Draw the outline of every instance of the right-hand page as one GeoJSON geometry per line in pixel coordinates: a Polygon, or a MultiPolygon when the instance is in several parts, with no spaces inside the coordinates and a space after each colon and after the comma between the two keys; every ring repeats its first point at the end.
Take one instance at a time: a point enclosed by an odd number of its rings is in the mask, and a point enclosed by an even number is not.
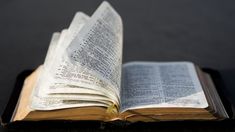
{"type": "Polygon", "coordinates": [[[164,107],[171,108],[179,107],[190,108],[204,108],[209,107],[204,93],[196,72],[194,64],[187,62],[131,62],[123,65],[123,69],[122,74],[123,74],[121,94],[121,112],[132,109],[147,108],[160,108],[164,107]]]}

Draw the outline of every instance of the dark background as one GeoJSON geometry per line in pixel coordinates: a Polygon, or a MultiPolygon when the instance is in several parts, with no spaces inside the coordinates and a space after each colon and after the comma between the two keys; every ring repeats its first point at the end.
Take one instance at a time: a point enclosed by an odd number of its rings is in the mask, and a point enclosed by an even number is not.
{"type": "MultiPolygon", "coordinates": [[[[136,60],[155,61],[191,61],[202,67],[206,67],[216,69],[221,73],[226,85],[227,97],[235,102],[235,34],[235,0],[137,0],[111,0],[109,1],[122,17],[124,24],[124,62],[136,60]]],[[[33,69],[43,63],[52,33],[68,27],[76,11],[82,11],[91,15],[102,1],[100,0],[1,0],[0,3],[0,113],[3,111],[13,87],[17,74],[26,69],[33,69]]]]}

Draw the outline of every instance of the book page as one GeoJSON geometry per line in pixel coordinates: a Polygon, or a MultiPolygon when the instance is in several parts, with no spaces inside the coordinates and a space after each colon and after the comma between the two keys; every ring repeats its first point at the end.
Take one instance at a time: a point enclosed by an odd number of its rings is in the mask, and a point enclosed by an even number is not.
{"type": "Polygon", "coordinates": [[[120,90],[121,76],[122,52],[122,37],[123,33],[122,28],[122,22],[121,18],[118,14],[107,2],[103,2],[99,8],[94,13],[91,18],[85,26],[79,33],[77,37],[73,40],[67,49],[69,56],[71,62],[75,64],[80,66],[98,77],[114,87],[117,92],[121,91],[120,90]]]}
{"type": "MultiPolygon", "coordinates": [[[[107,48],[111,48],[105,55],[112,58],[107,59],[107,61],[111,61],[113,59],[118,60],[118,63],[112,62],[114,70],[112,72],[112,76],[116,76],[114,80],[120,83],[115,83],[120,85],[121,64],[122,48],[122,27],[120,28],[119,24],[120,18],[113,19],[118,16],[112,16],[117,14],[107,2],[103,2],[91,18],[84,14],[80,12],[76,14],[70,26],[67,30],[63,30],[60,36],[57,40],[53,39],[52,38],[52,42],[56,41],[56,46],[49,46],[54,48],[54,50],[49,50],[54,53],[48,53],[43,70],[35,87],[34,94],[31,105],[33,109],[42,110],[51,110],[65,108],[88,106],[88,105],[103,106],[105,105],[107,107],[114,103],[119,107],[119,91],[120,93],[119,86],[112,86],[111,80],[107,81],[101,77],[94,71],[86,66],[81,65],[77,62],[72,61],[69,57],[69,52],[66,52],[66,47],[71,47],[82,48],[80,47],[76,47],[77,41],[75,40],[79,39],[84,40],[86,37],[82,34],[89,34],[89,32],[84,33],[92,26],[94,28],[101,28],[102,24],[105,36],[93,36],[92,39],[98,39],[103,40],[101,47],[92,48],[90,52],[95,52],[94,49],[98,50],[102,47],[106,46],[105,44],[112,46],[107,48]],[[101,25],[97,25],[96,21],[98,18],[101,25]],[[109,27],[115,25],[117,26],[114,28],[109,27]],[[117,24],[111,25],[116,22],[117,20],[117,24]],[[113,20],[112,23],[109,19],[113,20]],[[112,51],[110,50],[115,49],[112,51]]],[[[75,48],[68,48],[68,51],[73,49],[75,48]]],[[[107,49],[103,49],[104,51],[107,49]]]]}
{"type": "Polygon", "coordinates": [[[175,107],[180,108],[178,107],[193,108],[204,108],[208,106],[208,104],[203,90],[197,75],[195,68],[193,64],[188,62],[164,62],[160,63],[154,62],[133,62],[129,63],[123,65],[123,75],[121,95],[121,112],[125,111],[129,109],[148,108],[175,107]]]}
{"type": "Polygon", "coordinates": [[[101,83],[96,77],[94,77],[75,65],[69,63],[68,58],[63,56],[66,56],[65,49],[74,38],[85,24],[88,21],[89,17],[83,13],[78,12],[75,16],[68,30],[63,30],[60,36],[58,38],[58,33],[53,35],[48,51],[47,58],[46,56],[44,67],[43,65],[43,70],[35,87],[34,94],[32,98],[31,108],[41,110],[49,110],[65,108],[73,107],[92,106],[107,106],[111,104],[109,98],[114,98],[118,100],[114,94],[110,94],[110,91],[104,91],[99,89],[106,87],[102,85],[102,81],[101,83]],[[76,72],[77,77],[70,76],[76,72]],[[104,98],[103,95],[108,95],[104,98]],[[93,99],[95,101],[89,101],[93,99]],[[83,94],[90,94],[86,95],[83,94]]]}

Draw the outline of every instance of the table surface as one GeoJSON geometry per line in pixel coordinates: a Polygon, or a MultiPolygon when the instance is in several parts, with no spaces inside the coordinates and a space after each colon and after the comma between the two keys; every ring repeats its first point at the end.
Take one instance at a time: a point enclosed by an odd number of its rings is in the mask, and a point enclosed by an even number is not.
{"type": "MultiPolygon", "coordinates": [[[[235,78],[235,10],[235,1],[231,0],[177,0],[126,0],[124,1],[114,0],[110,2],[121,15],[124,23],[124,38],[123,61],[126,62],[137,60],[148,61],[191,61],[202,67],[212,68],[218,70],[221,74],[226,86],[227,96],[235,103],[235,90],[234,86],[235,78]]],[[[76,11],[82,11],[91,15],[102,1],[100,0],[63,0],[59,1],[55,0],[46,1],[32,0],[1,0],[0,3],[0,84],[0,112],[2,112],[12,90],[17,74],[26,69],[33,69],[43,63],[52,33],[68,27],[76,11]]],[[[192,131],[201,130],[200,129],[186,129],[192,131]]],[[[209,131],[214,129],[205,129],[209,131]]]]}

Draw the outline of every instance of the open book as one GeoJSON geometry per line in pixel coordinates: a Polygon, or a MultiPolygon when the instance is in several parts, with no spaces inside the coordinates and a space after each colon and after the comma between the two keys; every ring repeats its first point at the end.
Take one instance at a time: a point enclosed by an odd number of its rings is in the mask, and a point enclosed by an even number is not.
{"type": "Polygon", "coordinates": [[[26,79],[16,108],[13,116],[12,121],[30,120],[34,121],[41,120],[95,120],[104,121],[123,120],[132,122],[139,121],[154,121],[177,120],[212,120],[229,118],[209,75],[201,71],[197,66],[190,62],[143,62],[139,61],[122,64],[123,34],[123,27],[121,18],[108,2],[103,2],[91,17],[81,12],[77,12],[68,29],[53,34],[44,64],[41,66],[26,79]]]}

